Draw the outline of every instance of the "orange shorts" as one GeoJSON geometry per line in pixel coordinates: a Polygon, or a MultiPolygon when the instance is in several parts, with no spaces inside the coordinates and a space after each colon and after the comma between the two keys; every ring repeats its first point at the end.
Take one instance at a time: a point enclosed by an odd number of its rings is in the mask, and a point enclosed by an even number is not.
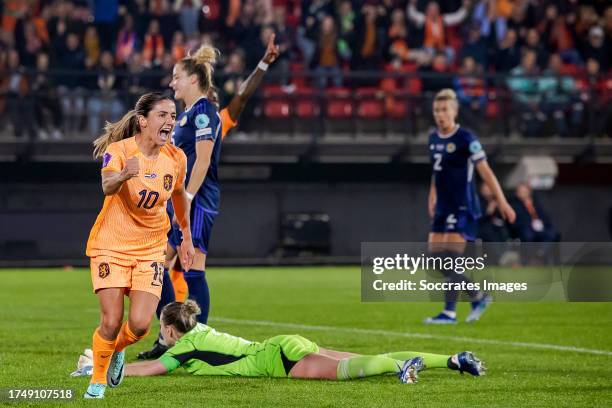
{"type": "Polygon", "coordinates": [[[160,298],[162,289],[164,272],[164,260],[128,260],[105,256],[96,256],[90,258],[90,267],[94,293],[101,289],[117,287],[122,288],[127,288],[127,292],[134,290],[142,291],[151,293],[160,298]]]}

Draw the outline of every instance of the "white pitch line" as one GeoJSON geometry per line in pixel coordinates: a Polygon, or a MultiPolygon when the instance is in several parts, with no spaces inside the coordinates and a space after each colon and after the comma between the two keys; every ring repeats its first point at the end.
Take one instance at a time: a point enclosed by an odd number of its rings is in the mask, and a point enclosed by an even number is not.
{"type": "Polygon", "coordinates": [[[338,332],[401,337],[412,338],[432,339],[450,341],[500,345],[513,347],[562,351],[599,355],[612,356],[612,351],[592,349],[543,343],[521,342],[498,340],[477,338],[434,335],[425,333],[403,332],[398,332],[375,329],[367,329],[333,326],[311,325],[258,320],[247,320],[219,317],[211,317],[211,320],[224,323],[263,326],[312,331],[331,331],[338,332]]]}

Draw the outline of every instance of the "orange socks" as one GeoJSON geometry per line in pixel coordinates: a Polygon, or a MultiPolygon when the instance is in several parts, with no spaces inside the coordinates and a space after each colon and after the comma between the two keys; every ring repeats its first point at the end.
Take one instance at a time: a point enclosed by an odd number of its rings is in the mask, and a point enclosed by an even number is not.
{"type": "Polygon", "coordinates": [[[124,322],[116,340],[106,340],[102,338],[99,332],[99,328],[96,329],[93,335],[92,347],[93,355],[93,371],[91,383],[96,383],[107,384],[106,377],[113,353],[116,351],[123,351],[127,346],[136,342],[145,337],[149,331],[142,336],[136,336],[129,328],[127,322],[124,322]]]}
{"type": "Polygon", "coordinates": [[[130,329],[127,322],[124,322],[119,333],[114,350],[118,352],[124,351],[126,347],[136,342],[145,337],[148,333],[148,331],[141,336],[136,336],[130,329]]]}
{"type": "Polygon", "coordinates": [[[115,340],[104,340],[99,333],[99,329],[96,329],[93,335],[93,374],[91,379],[91,383],[96,383],[107,384],[106,376],[109,365],[110,365],[111,357],[115,349],[115,340]]]}
{"type": "Polygon", "coordinates": [[[175,298],[177,302],[183,302],[186,300],[188,292],[188,287],[183,274],[182,270],[172,269],[170,272],[170,276],[174,289],[175,294],[175,298]]]}

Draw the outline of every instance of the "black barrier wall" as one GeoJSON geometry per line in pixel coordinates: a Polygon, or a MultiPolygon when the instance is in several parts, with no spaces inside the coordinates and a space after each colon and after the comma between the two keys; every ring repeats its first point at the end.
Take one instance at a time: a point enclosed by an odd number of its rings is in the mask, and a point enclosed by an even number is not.
{"type": "MultiPolygon", "coordinates": [[[[223,183],[221,211],[215,223],[210,248],[210,259],[261,258],[277,253],[281,232],[282,214],[298,212],[323,213],[329,216],[330,257],[354,257],[354,262],[358,262],[361,241],[426,241],[429,224],[426,207],[428,189],[424,183],[377,183],[336,183],[223,183]]],[[[0,261],[12,260],[11,264],[19,265],[21,261],[66,259],[71,263],[85,262],[84,249],[89,231],[102,204],[103,198],[99,184],[3,184],[0,202],[0,261]]],[[[610,240],[608,225],[609,210],[612,205],[612,193],[609,188],[599,187],[558,186],[554,190],[538,194],[564,241],[594,242],[610,240]]]]}

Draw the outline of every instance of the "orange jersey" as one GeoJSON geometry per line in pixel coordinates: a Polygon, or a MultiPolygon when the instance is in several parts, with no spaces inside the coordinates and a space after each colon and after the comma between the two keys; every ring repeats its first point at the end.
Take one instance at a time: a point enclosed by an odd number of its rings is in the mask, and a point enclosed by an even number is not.
{"type": "Polygon", "coordinates": [[[230,130],[236,126],[238,122],[231,119],[227,108],[223,108],[220,112],[220,116],[222,125],[222,140],[224,139],[229,131],[230,130]]]}
{"type": "Polygon", "coordinates": [[[139,157],[140,174],[126,181],[115,194],[106,196],[102,208],[90,233],[86,253],[89,257],[102,256],[110,256],[122,259],[158,259],[165,251],[170,224],[166,209],[166,205],[173,192],[183,186],[186,172],[187,160],[182,150],[170,144],[163,145],[157,159],[147,159],[139,150],[134,137],[132,137],[109,145],[104,155],[102,172],[121,172],[128,158],[139,157]]]}

